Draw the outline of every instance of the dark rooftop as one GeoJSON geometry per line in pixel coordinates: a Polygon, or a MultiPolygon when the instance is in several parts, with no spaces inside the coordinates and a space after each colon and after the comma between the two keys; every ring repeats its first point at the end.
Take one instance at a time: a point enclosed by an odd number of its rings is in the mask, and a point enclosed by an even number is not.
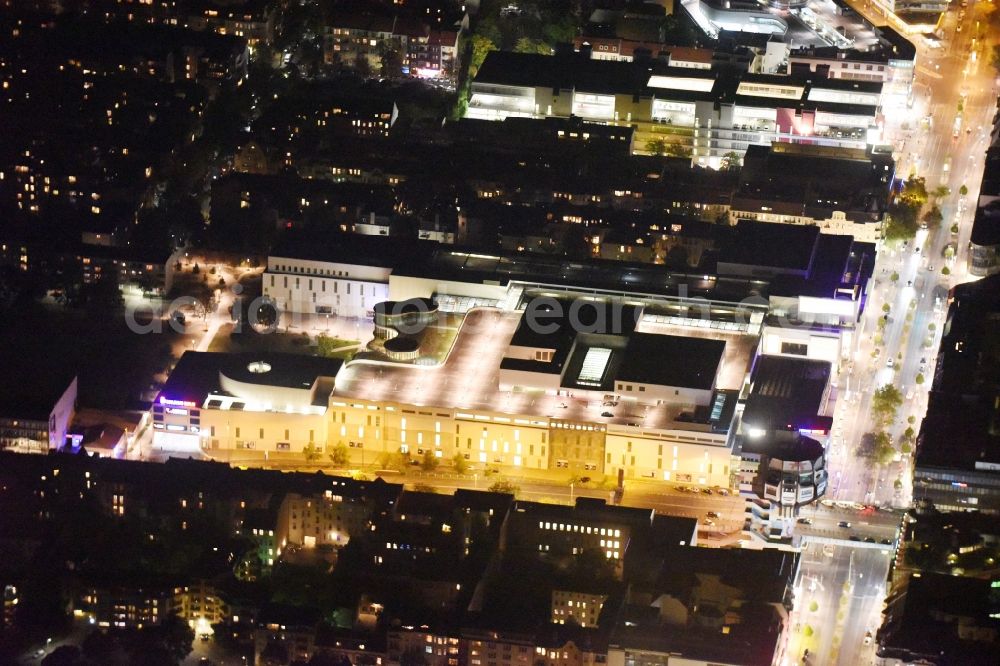
{"type": "Polygon", "coordinates": [[[772,430],[797,430],[801,428],[823,428],[830,418],[819,416],[825,408],[826,389],[831,376],[831,364],[825,361],[783,356],[762,355],[758,359],[752,372],[750,392],[742,418],[745,427],[772,430]]]}
{"type": "Polygon", "coordinates": [[[989,580],[924,572],[918,577],[910,577],[904,595],[891,600],[886,611],[887,623],[879,633],[879,655],[912,663],[923,660],[942,665],[962,665],[995,664],[1000,644],[1000,622],[996,615],[1000,609],[993,583],[989,580]],[[971,635],[973,626],[991,631],[992,639],[966,640],[960,638],[960,622],[962,634],[971,635]]]}
{"type": "Polygon", "coordinates": [[[439,243],[431,241],[421,241],[347,233],[336,233],[319,237],[288,234],[269,252],[270,257],[311,260],[389,268],[413,262],[419,264],[428,260],[437,248],[439,243]]]}
{"type": "Polygon", "coordinates": [[[246,383],[301,389],[310,389],[319,377],[335,377],[342,364],[342,360],[294,354],[270,353],[241,353],[235,354],[187,351],[180,358],[170,375],[160,394],[166,398],[201,403],[209,392],[220,392],[220,373],[235,381],[246,383]]]}
{"type": "Polygon", "coordinates": [[[997,436],[1000,413],[996,405],[1000,394],[1000,276],[991,276],[978,281],[958,285],[952,291],[952,299],[937,359],[937,364],[927,410],[918,439],[917,465],[969,470],[983,465],[1000,464],[1000,440],[997,436]]]}
{"type": "Polygon", "coordinates": [[[395,509],[396,514],[400,516],[407,516],[415,518],[444,519],[452,514],[454,506],[453,496],[434,492],[410,491],[404,491],[396,504],[395,509]]]}
{"type": "Polygon", "coordinates": [[[481,249],[441,245],[437,242],[343,233],[321,235],[286,234],[270,253],[271,258],[293,258],[388,268],[395,275],[507,285],[512,280],[552,285],[572,285],[578,287],[642,293],[706,298],[711,301],[743,302],[766,291],[767,283],[761,280],[726,276],[706,280],[703,273],[674,272],[657,265],[606,260],[577,261],[563,257],[511,252],[484,254],[481,249]]]}
{"type": "Polygon", "coordinates": [[[629,338],[624,357],[616,378],[625,381],[708,390],[713,388],[726,346],[725,341],[716,339],[637,333],[633,333],[629,338]]]}
{"type": "Polygon", "coordinates": [[[784,621],[773,604],[741,604],[739,611],[739,622],[729,627],[729,633],[724,634],[717,629],[686,625],[671,625],[659,623],[657,609],[643,607],[626,609],[625,622],[614,629],[609,642],[610,646],[623,648],[626,652],[650,651],[669,654],[671,661],[682,663],[712,663],[741,664],[745,666],[769,666],[774,663],[774,658],[782,633],[781,628],[784,621]]]}
{"type": "Polygon", "coordinates": [[[1000,245],[1000,148],[994,147],[987,151],[980,191],[980,201],[976,213],[970,240],[974,245],[985,246],[995,246],[1000,245]]]}
{"type": "Polygon", "coordinates": [[[756,210],[763,207],[781,207],[781,212],[811,216],[815,219],[827,219],[836,211],[844,212],[849,220],[860,223],[876,223],[883,217],[895,172],[895,165],[890,155],[874,154],[869,152],[817,147],[786,146],[776,144],[772,147],[755,145],[749,146],[743,160],[738,189],[733,196],[733,206],[740,210],[756,210]]]}
{"type": "Polygon", "coordinates": [[[578,497],[574,506],[569,506],[526,501],[516,501],[513,508],[514,513],[520,515],[530,514],[527,519],[536,521],[547,516],[551,519],[575,519],[607,524],[614,523],[635,526],[650,526],[656,511],[649,509],[634,508],[607,504],[604,500],[585,497],[578,497]]]}
{"type": "Polygon", "coordinates": [[[720,272],[741,274],[747,271],[754,275],[761,271],[765,274],[790,272],[795,274],[808,275],[815,255],[820,229],[814,226],[801,225],[760,223],[749,220],[740,220],[736,226],[734,239],[723,245],[719,255],[720,272]]]}

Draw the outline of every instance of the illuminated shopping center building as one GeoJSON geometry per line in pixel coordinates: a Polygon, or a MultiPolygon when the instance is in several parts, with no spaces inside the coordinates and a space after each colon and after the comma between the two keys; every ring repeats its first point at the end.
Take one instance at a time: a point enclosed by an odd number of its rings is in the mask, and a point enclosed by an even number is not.
{"type": "Polygon", "coordinates": [[[742,239],[740,250],[721,254],[716,275],[675,274],[660,266],[602,262],[584,267],[558,258],[469,254],[432,244],[404,248],[387,239],[348,237],[334,247],[282,246],[269,258],[263,292],[291,317],[375,312],[377,321],[361,320],[371,333],[366,349],[349,361],[285,354],[223,354],[187,352],[178,364],[153,407],[154,447],[248,460],[299,454],[308,446],[326,456],[334,447],[347,446],[352,464],[373,464],[384,454],[437,457],[448,465],[457,455],[478,469],[551,469],[581,476],[616,476],[731,486],[740,470],[733,429],[750,392],[750,372],[760,355],[810,359],[837,366],[848,352],[875,251],[846,237],[822,235],[815,228],[760,225],[764,237],[742,239]],[[790,234],[770,252],[761,252],[760,241],[772,244],[776,230],[790,234]]]}

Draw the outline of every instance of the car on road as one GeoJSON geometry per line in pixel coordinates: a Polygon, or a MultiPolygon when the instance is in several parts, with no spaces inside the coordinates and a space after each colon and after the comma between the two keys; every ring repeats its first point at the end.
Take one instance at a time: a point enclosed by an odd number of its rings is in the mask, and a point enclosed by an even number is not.
{"type": "Polygon", "coordinates": [[[810,518],[806,517],[802,517],[797,520],[797,523],[805,525],[809,525],[813,524],[813,520],[810,518]]]}
{"type": "Polygon", "coordinates": [[[718,513],[714,511],[710,511],[706,514],[708,518],[714,518],[712,519],[718,518],[720,517],[718,513]]]}
{"type": "Polygon", "coordinates": [[[891,539],[886,538],[879,541],[883,545],[893,545],[894,541],[891,539]]]}
{"type": "Polygon", "coordinates": [[[893,368],[894,366],[894,359],[892,358],[888,358],[886,366],[889,368],[893,368]]]}
{"type": "Polygon", "coordinates": [[[614,417],[613,413],[605,411],[601,413],[601,417],[610,418],[614,417]]]}
{"type": "Polygon", "coordinates": [[[859,536],[851,534],[849,538],[851,541],[860,542],[861,540],[861,538],[859,536]]]}
{"type": "Polygon", "coordinates": [[[870,630],[865,633],[863,641],[863,643],[866,647],[872,643],[873,637],[872,633],[870,630]]]}
{"type": "Polygon", "coordinates": [[[840,521],[837,525],[841,528],[845,528],[849,529],[852,525],[851,522],[847,521],[840,521]]]}
{"type": "Polygon", "coordinates": [[[876,539],[873,537],[869,537],[871,536],[867,537],[863,540],[867,543],[876,543],[876,539]]]}

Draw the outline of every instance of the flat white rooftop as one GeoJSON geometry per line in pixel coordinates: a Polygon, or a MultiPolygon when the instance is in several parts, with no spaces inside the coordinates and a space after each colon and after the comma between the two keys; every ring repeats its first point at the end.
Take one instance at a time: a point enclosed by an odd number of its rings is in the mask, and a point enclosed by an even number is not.
{"type": "MultiPolygon", "coordinates": [[[[514,392],[499,390],[500,363],[522,316],[521,312],[506,312],[490,309],[480,309],[467,314],[450,355],[442,365],[434,367],[364,361],[351,361],[338,372],[333,400],[357,399],[405,403],[420,406],[489,411],[597,423],[628,425],[651,428],[704,429],[701,425],[678,423],[677,418],[685,409],[677,405],[644,405],[624,399],[612,406],[603,405],[601,400],[553,395],[537,392],[514,392]]],[[[739,389],[742,385],[757,338],[753,336],[674,326],[639,324],[638,331],[711,338],[726,340],[719,388],[739,389]]],[[[593,360],[595,369],[600,364],[602,348],[597,348],[598,353],[593,360]]]]}

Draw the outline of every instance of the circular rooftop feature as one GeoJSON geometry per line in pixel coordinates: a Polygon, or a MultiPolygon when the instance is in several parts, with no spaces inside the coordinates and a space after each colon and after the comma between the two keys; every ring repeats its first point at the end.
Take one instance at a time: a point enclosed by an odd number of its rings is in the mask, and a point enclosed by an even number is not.
{"type": "Polygon", "coordinates": [[[272,367],[268,362],[258,360],[252,362],[247,365],[247,370],[253,374],[264,374],[271,371],[272,367]]]}
{"type": "Polygon", "coordinates": [[[414,352],[418,349],[419,343],[416,339],[403,336],[399,336],[385,342],[384,346],[387,351],[399,353],[414,352]]]}
{"type": "Polygon", "coordinates": [[[384,339],[393,338],[398,333],[413,335],[422,331],[426,326],[436,320],[438,312],[437,304],[431,298],[413,298],[403,301],[385,301],[374,304],[373,311],[376,337],[384,339]]]}
{"type": "Polygon", "coordinates": [[[403,336],[399,336],[385,341],[384,345],[385,353],[390,359],[398,361],[412,361],[418,357],[419,341],[415,338],[403,336]]]}

